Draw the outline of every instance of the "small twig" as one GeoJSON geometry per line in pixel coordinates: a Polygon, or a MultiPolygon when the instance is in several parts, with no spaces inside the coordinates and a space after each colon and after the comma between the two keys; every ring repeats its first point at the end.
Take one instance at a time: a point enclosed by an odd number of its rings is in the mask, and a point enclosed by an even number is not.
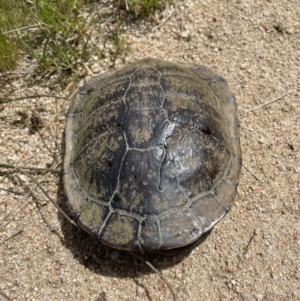
{"type": "Polygon", "coordinates": [[[178,7],[176,0],[174,4],[174,8],[173,11],[164,19],[166,20],[164,20],[156,26],[151,29],[151,32],[153,32],[167,23],[170,18],[173,17],[174,14],[177,14],[177,5],[178,7]]]}
{"type": "Polygon", "coordinates": [[[167,24],[167,22],[173,15],[175,11],[173,10],[169,16],[159,24],[157,26],[153,27],[151,31],[153,32],[164,25],[166,22],[167,24]]]}
{"type": "Polygon", "coordinates": [[[6,227],[10,222],[11,221],[7,219],[13,214],[15,214],[15,217],[24,207],[24,203],[19,203],[18,205],[13,208],[13,210],[12,210],[3,217],[1,217],[0,222],[0,229],[6,227]]]}
{"type": "Polygon", "coordinates": [[[0,191],[4,191],[10,193],[12,193],[16,195],[20,195],[20,196],[25,194],[25,193],[17,191],[11,189],[7,189],[3,188],[0,187],[0,191]]]}
{"type": "Polygon", "coordinates": [[[16,99],[4,98],[0,98],[0,104],[13,102],[15,101],[19,101],[31,98],[33,98],[48,97],[55,98],[69,100],[69,98],[61,96],[53,95],[41,94],[37,94],[39,95],[31,95],[23,97],[15,98],[16,99]]]}
{"type": "Polygon", "coordinates": [[[244,113],[247,113],[253,111],[262,107],[268,105],[281,99],[295,91],[296,90],[292,90],[279,97],[268,102],[264,104],[262,104],[249,110],[244,113]]]}
{"type": "Polygon", "coordinates": [[[249,251],[250,247],[251,244],[253,240],[256,235],[256,230],[254,230],[252,235],[249,241],[243,254],[242,255],[240,260],[238,264],[237,263],[237,268],[239,268],[240,264],[243,260],[247,252],[249,251]]]}
{"type": "Polygon", "coordinates": [[[83,61],[83,64],[86,69],[90,75],[94,77],[95,75],[93,73],[87,65],[87,63],[86,65],[83,61]]]}
{"type": "MultiPolygon", "coordinates": [[[[48,199],[56,208],[72,225],[78,228],[79,228],[77,224],[63,211],[49,195],[40,184],[36,179],[27,172],[24,173],[37,185],[37,186],[44,194],[48,199]]],[[[20,172],[22,172],[21,169],[20,172]]]]}
{"type": "Polygon", "coordinates": [[[5,240],[0,242],[0,244],[2,244],[14,237],[22,233],[24,231],[22,230],[18,230],[18,231],[9,237],[5,239],[5,240]]]}
{"type": "Polygon", "coordinates": [[[25,167],[23,166],[17,166],[10,164],[0,163],[0,167],[5,168],[18,169],[25,170],[38,171],[42,171],[54,173],[61,173],[61,170],[54,169],[42,168],[25,167]]]}
{"type": "Polygon", "coordinates": [[[8,296],[1,291],[0,290],[0,295],[6,299],[6,300],[13,301],[12,299],[8,297],[8,296]]]}
{"type": "Polygon", "coordinates": [[[3,34],[7,34],[23,30],[32,28],[36,28],[38,26],[42,26],[42,23],[39,23],[31,25],[28,26],[20,27],[16,29],[11,30],[4,32],[3,33],[3,34]]]}
{"type": "Polygon", "coordinates": [[[242,293],[239,293],[240,297],[241,297],[242,301],[245,301],[245,299],[242,293]]]}
{"type": "Polygon", "coordinates": [[[173,300],[176,301],[177,301],[177,299],[176,295],[171,286],[166,279],[162,274],[162,273],[157,270],[150,262],[144,260],[143,258],[132,252],[128,252],[131,254],[135,256],[140,260],[149,266],[162,280],[167,286],[171,292],[173,297],[173,300]]]}
{"type": "Polygon", "coordinates": [[[243,164],[243,166],[256,180],[262,182],[256,175],[243,164]]]}

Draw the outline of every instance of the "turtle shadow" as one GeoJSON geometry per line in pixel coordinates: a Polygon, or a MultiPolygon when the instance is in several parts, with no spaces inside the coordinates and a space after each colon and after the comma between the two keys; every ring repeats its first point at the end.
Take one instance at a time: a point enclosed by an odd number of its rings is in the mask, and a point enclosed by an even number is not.
{"type": "MultiPolygon", "coordinates": [[[[60,223],[63,236],[63,243],[70,251],[73,256],[79,263],[95,273],[105,276],[122,278],[131,277],[137,277],[155,272],[143,261],[149,261],[154,267],[160,271],[171,267],[179,263],[189,256],[193,249],[206,240],[210,232],[203,236],[195,242],[188,246],[168,251],[162,251],[155,253],[150,253],[146,252],[143,254],[139,253],[133,254],[130,252],[111,248],[103,244],[94,237],[79,228],[75,227],[65,219],[62,213],[58,212],[58,218],[60,223]]],[[[60,176],[57,197],[57,201],[60,208],[72,218],[67,205],[67,198],[63,189],[62,176],[60,176]]]]}

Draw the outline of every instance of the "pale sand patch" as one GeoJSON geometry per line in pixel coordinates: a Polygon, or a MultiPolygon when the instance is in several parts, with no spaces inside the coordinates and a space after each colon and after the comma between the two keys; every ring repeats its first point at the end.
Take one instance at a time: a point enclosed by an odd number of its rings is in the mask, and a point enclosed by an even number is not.
{"type": "MultiPolygon", "coordinates": [[[[131,51],[116,61],[116,69],[143,57],[151,57],[173,61],[203,64],[226,78],[239,103],[243,165],[240,184],[235,202],[230,212],[215,228],[209,237],[186,258],[158,259],[152,258],[152,262],[172,284],[180,300],[300,300],[300,210],[299,206],[300,164],[300,110],[299,106],[300,86],[300,13],[298,0],[250,1],[187,0],[177,2],[176,9],[172,5],[154,16],[157,22],[129,21],[123,24],[127,41],[131,44],[131,51]],[[295,91],[275,102],[251,112],[247,111],[291,91],[295,91]],[[250,240],[251,244],[240,264],[241,259],[250,240]]],[[[35,186],[26,175],[0,168],[0,187],[17,191],[22,194],[0,191],[0,291],[14,300],[139,300],[171,300],[171,295],[165,284],[142,263],[128,254],[103,247],[100,243],[63,221],[39,190],[34,190],[35,200],[23,189],[35,186]]],[[[0,162],[24,166],[56,168],[61,159],[61,142],[68,102],[51,98],[38,98],[0,105],[0,162]],[[27,108],[37,113],[44,123],[42,131],[43,143],[39,134],[29,134],[31,112],[27,108]],[[16,121],[22,119],[22,111],[29,115],[24,124],[16,121]]],[[[3,76],[1,94],[12,98],[35,94],[53,94],[46,81],[33,84],[32,67],[24,60],[19,70],[12,74],[3,76]]],[[[35,175],[53,198],[57,199],[58,175],[35,175]]],[[[96,74],[107,71],[112,62],[107,57],[90,64],[89,68],[96,74]]],[[[107,25],[109,21],[108,15],[103,21],[107,25]]],[[[66,89],[60,95],[72,92],[66,89]]],[[[0,300],[8,300],[3,295],[0,300]]]]}

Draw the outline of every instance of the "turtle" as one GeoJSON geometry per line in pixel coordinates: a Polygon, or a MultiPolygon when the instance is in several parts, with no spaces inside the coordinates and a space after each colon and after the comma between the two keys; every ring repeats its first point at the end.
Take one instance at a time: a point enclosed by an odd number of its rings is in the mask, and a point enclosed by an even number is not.
{"type": "Polygon", "coordinates": [[[121,250],[149,252],[169,250],[187,246],[195,242],[214,227],[228,212],[236,196],[242,162],[239,135],[239,125],[236,99],[223,78],[203,65],[176,63],[147,58],[128,65],[121,70],[94,77],[79,89],[71,104],[66,117],[63,184],[67,203],[76,223],[84,230],[100,240],[104,245],[121,250]]]}

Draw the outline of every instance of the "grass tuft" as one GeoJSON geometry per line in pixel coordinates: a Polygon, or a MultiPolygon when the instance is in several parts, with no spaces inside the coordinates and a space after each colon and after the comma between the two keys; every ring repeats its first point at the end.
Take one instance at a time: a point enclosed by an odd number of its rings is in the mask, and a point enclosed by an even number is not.
{"type": "MultiPolygon", "coordinates": [[[[17,66],[19,57],[26,55],[30,58],[34,58],[40,67],[44,70],[57,72],[61,74],[71,74],[75,73],[80,76],[77,70],[86,70],[83,68],[77,68],[87,62],[90,54],[97,52],[103,57],[103,51],[108,51],[112,61],[129,49],[125,39],[121,36],[119,22],[115,22],[113,32],[105,33],[101,31],[99,24],[100,20],[94,19],[98,17],[91,5],[98,5],[92,1],[82,0],[38,0],[22,1],[0,0],[0,72],[5,72],[13,69],[17,66]],[[90,39],[93,29],[103,42],[103,46],[93,44],[90,39]],[[106,44],[112,45],[113,50],[104,48],[106,44]],[[90,7],[91,14],[86,13],[90,7]]],[[[119,0],[119,7],[124,7],[129,14],[142,15],[150,15],[154,9],[163,7],[166,2],[172,0],[119,0]]],[[[114,9],[112,8],[111,14],[114,15],[114,9]]]]}
{"type": "Polygon", "coordinates": [[[0,30],[0,72],[5,72],[14,69],[17,63],[17,62],[19,55],[19,51],[18,47],[15,42],[10,38],[12,37],[7,36],[3,33],[1,29],[0,30]]]}
{"type": "Polygon", "coordinates": [[[89,16],[83,15],[85,1],[81,0],[51,0],[13,1],[0,0],[0,55],[1,59],[0,72],[11,70],[16,66],[18,58],[20,54],[32,56],[44,70],[47,70],[55,68],[59,70],[66,70],[72,73],[76,71],[77,66],[88,59],[89,40],[90,34],[88,26],[89,16]]]}

